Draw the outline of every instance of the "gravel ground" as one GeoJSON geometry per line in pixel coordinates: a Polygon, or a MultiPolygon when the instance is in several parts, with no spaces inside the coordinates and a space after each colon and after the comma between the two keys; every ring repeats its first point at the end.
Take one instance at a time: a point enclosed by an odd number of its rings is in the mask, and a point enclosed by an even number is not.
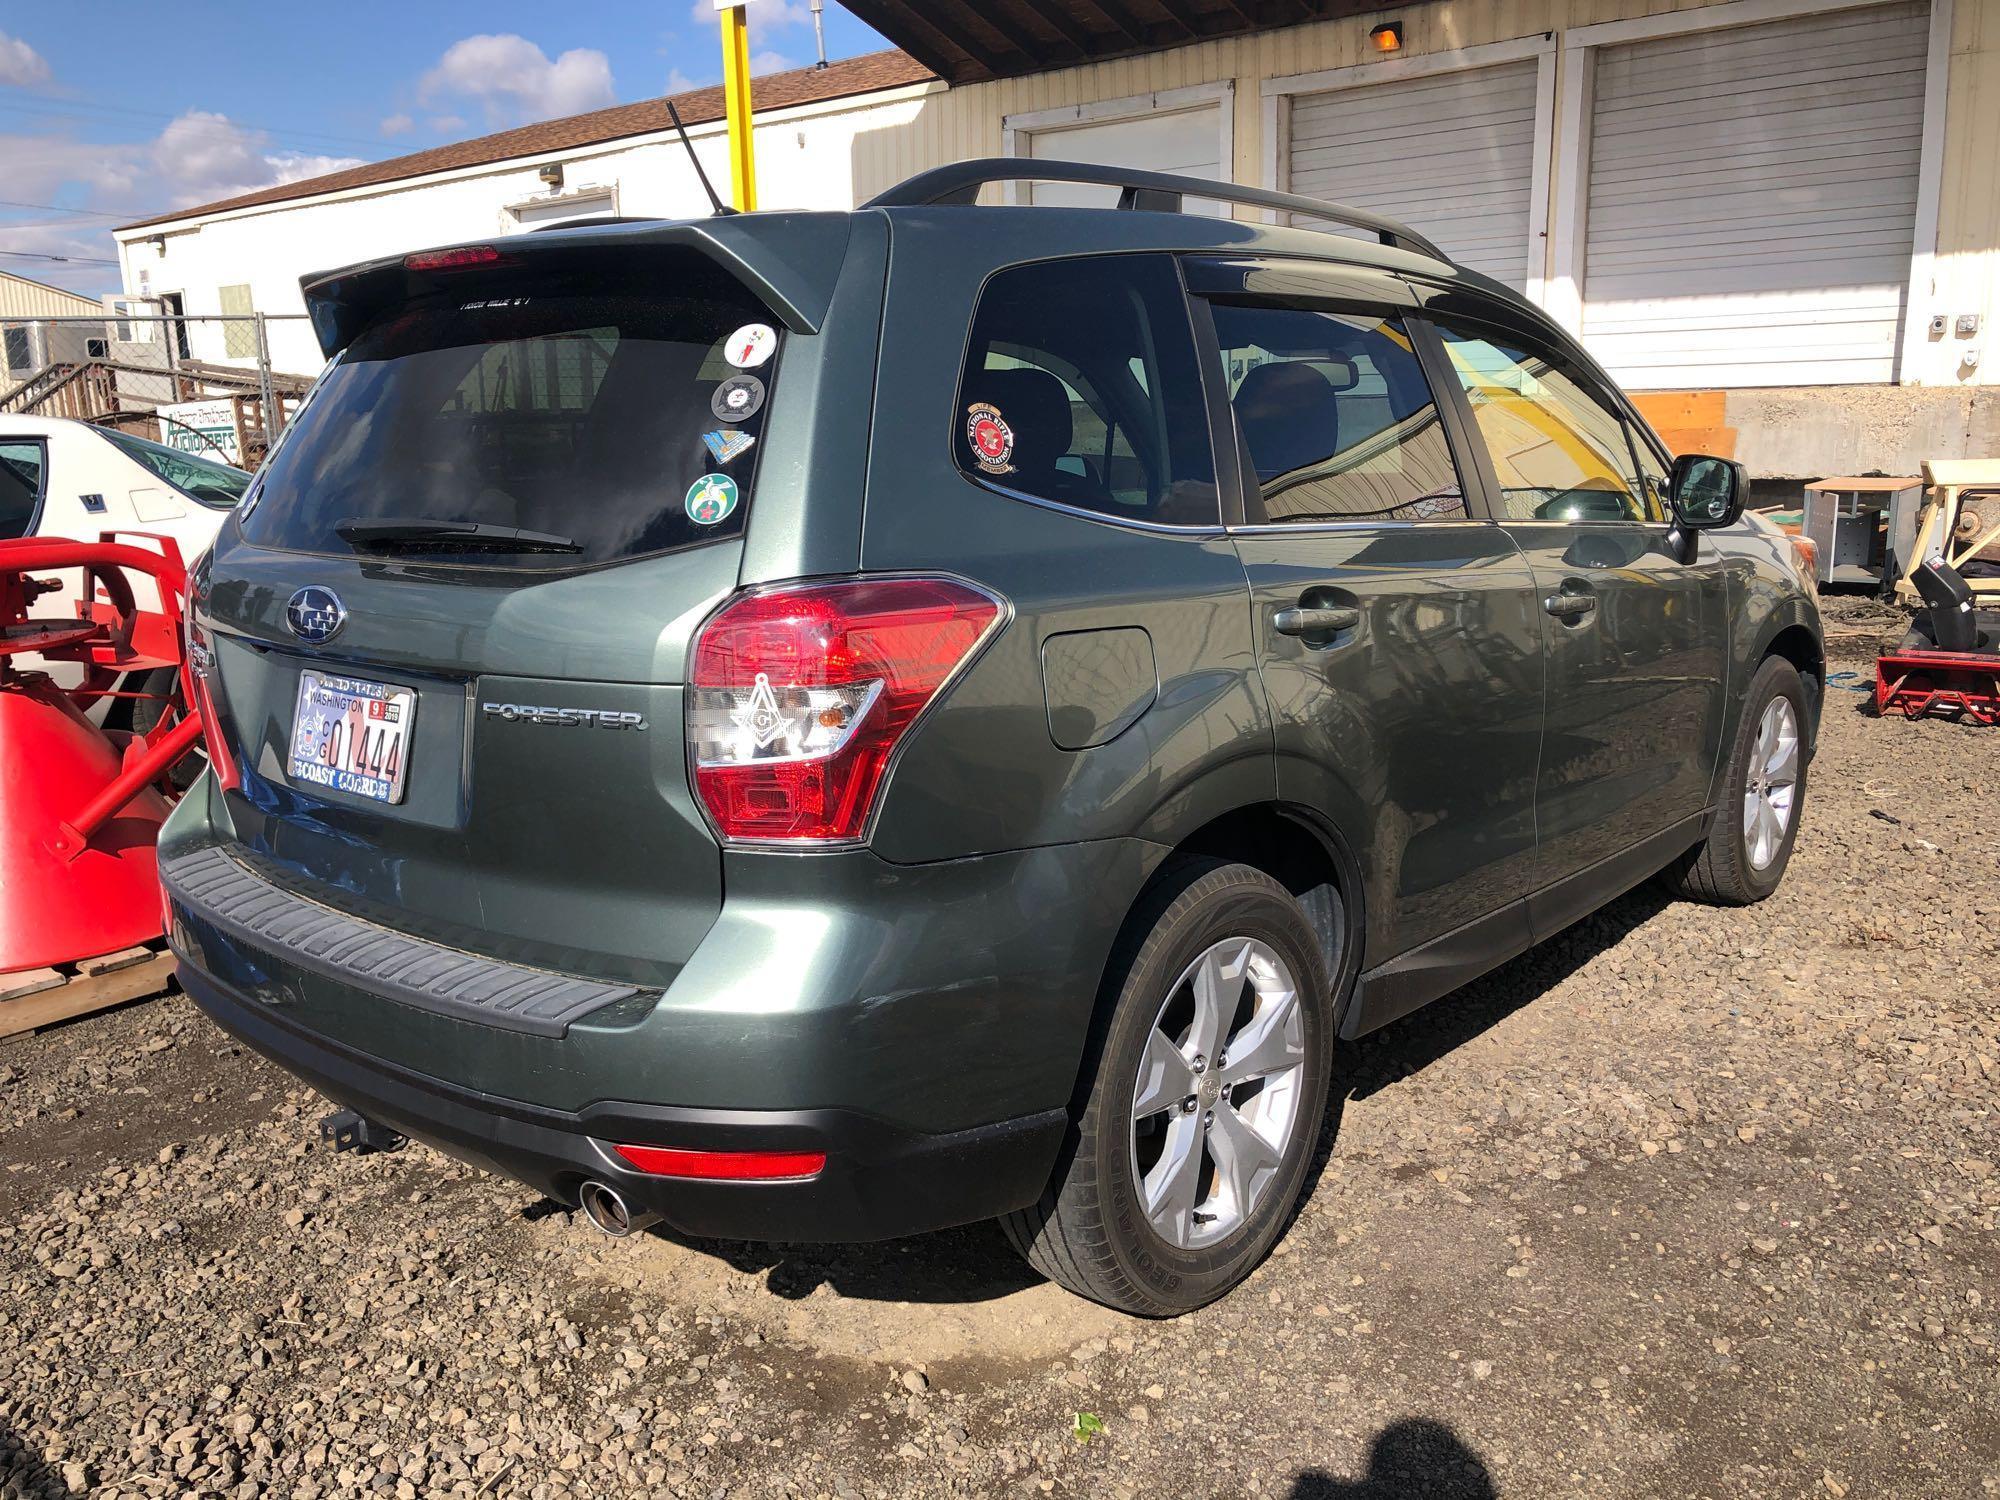
{"type": "Polygon", "coordinates": [[[1471,1500],[1508,1496],[1976,1496],[2000,1494],[1996,1088],[1995,916],[2000,907],[2000,732],[1865,718],[1858,693],[1833,691],[1798,853],[1782,891],[1754,910],[1705,910],[1641,890],[1436,1007],[1347,1050],[1336,1083],[1328,1163],[1287,1242],[1248,1286],[1173,1324],[1124,1319],[1035,1282],[986,1226],[873,1247],[718,1246],[653,1235],[607,1242],[533,1195],[427,1152],[335,1159],[312,1135],[322,1103],[226,1040],[182,998],[138,1004],[0,1050],[0,1495],[916,1495],[1296,1496],[1304,1500],[1471,1500]],[[1089,1442],[1072,1436],[1079,1412],[1103,1422],[1089,1442]]]}

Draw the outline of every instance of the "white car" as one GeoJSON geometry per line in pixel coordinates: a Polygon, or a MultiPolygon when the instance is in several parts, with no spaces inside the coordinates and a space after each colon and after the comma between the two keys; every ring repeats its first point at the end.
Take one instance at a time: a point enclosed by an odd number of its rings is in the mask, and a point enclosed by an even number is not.
{"type": "MultiPolygon", "coordinates": [[[[208,550],[221,524],[251,481],[244,471],[118,431],[68,419],[0,414],[0,538],[33,537],[95,540],[105,531],[141,532],[173,538],[187,567],[208,550]]],[[[63,588],[40,599],[32,610],[36,616],[75,617],[81,578],[79,570],[37,575],[60,578],[63,588]]],[[[141,609],[159,609],[158,593],[149,579],[134,578],[135,601],[141,609]]],[[[71,687],[81,680],[80,669],[64,664],[51,664],[58,682],[71,687]]],[[[112,709],[113,722],[129,723],[131,718],[112,709]]],[[[32,668],[37,660],[29,656],[16,664],[32,668]]]]}

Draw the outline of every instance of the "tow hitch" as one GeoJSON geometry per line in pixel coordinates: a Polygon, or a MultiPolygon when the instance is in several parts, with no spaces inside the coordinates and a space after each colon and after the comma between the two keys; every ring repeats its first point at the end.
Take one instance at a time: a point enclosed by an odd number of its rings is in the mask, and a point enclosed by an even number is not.
{"type": "Polygon", "coordinates": [[[342,1109],[329,1114],[319,1121],[319,1131],[322,1139],[331,1145],[335,1153],[352,1151],[362,1154],[395,1151],[407,1144],[407,1137],[367,1118],[354,1110],[342,1109]]]}

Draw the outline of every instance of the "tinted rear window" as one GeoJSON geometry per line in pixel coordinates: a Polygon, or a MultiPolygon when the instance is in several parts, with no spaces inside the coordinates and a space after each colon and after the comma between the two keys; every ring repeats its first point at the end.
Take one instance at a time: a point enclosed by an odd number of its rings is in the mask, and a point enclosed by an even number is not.
{"type": "Polygon", "coordinates": [[[433,300],[383,318],[356,338],[272,457],[242,528],[249,541],[271,547],[337,553],[368,550],[343,539],[337,528],[347,521],[459,521],[554,535],[575,541],[576,552],[476,551],[444,544],[420,549],[426,560],[546,569],[604,563],[739,534],[746,517],[776,358],[776,337],[755,338],[756,353],[744,354],[741,333],[770,322],[750,306],[660,293],[582,291],[570,285],[544,296],[529,284],[516,294],[433,300]]]}
{"type": "Polygon", "coordinates": [[[126,455],[187,496],[208,507],[227,510],[239,502],[251,481],[251,475],[243,470],[181,452],[164,445],[109,428],[99,428],[100,435],[126,455]]]}

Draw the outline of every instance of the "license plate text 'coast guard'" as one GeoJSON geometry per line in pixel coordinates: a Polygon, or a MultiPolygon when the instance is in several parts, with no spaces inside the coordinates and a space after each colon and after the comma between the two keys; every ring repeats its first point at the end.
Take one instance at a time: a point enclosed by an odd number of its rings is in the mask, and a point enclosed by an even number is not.
{"type": "Polygon", "coordinates": [[[302,673],[287,772],[294,782],[330,789],[386,803],[401,803],[406,787],[409,738],[414,717],[415,690],[316,671],[302,673]]]}

